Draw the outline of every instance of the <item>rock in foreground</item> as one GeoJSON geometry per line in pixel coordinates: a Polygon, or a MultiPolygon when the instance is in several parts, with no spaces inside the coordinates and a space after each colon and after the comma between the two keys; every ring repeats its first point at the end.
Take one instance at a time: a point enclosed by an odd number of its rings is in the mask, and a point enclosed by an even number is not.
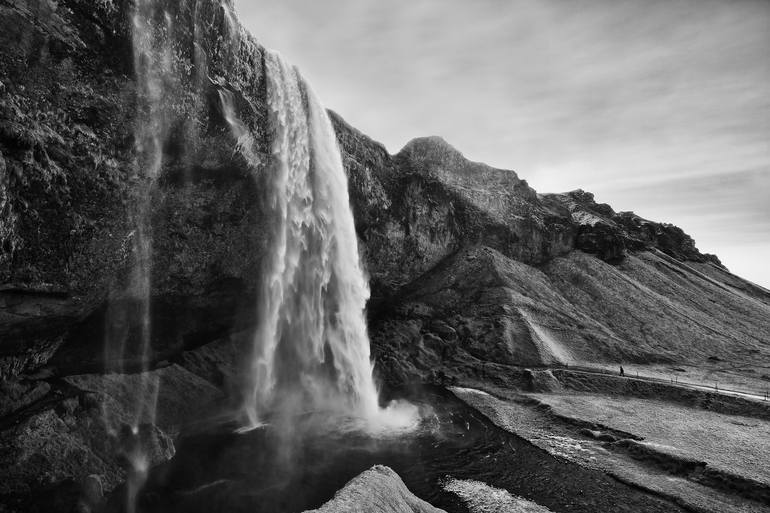
{"type": "Polygon", "coordinates": [[[398,475],[388,467],[380,465],[376,465],[353,479],[342,489],[336,493],[335,497],[320,508],[304,513],[355,513],[364,511],[368,512],[389,513],[440,513],[445,511],[434,507],[411,493],[398,475]]]}

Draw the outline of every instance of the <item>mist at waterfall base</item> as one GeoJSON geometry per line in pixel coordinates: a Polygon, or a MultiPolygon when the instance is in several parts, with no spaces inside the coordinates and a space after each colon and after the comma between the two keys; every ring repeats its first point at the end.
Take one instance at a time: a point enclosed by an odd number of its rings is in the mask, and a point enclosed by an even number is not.
{"type": "MultiPolygon", "coordinates": [[[[374,436],[362,431],[319,431],[315,429],[313,415],[297,418],[293,443],[288,449],[284,444],[286,436],[275,424],[237,435],[232,430],[212,429],[186,435],[178,442],[175,458],[151,470],[145,486],[137,498],[137,510],[146,513],[209,513],[215,511],[234,513],[290,513],[320,507],[349,481],[375,464],[387,465],[397,473],[413,494],[450,513],[469,513],[473,511],[506,511],[490,497],[486,509],[477,510],[452,491],[452,480],[470,480],[483,483],[537,503],[550,510],[588,513],[605,512],[672,512],[672,504],[625,485],[599,470],[591,470],[551,455],[527,441],[492,424],[488,419],[443,388],[425,386],[408,397],[426,414],[416,429],[393,436],[374,436]]],[[[117,490],[104,509],[109,512],[125,511],[123,490],[117,490]]]]}
{"type": "MultiPolygon", "coordinates": [[[[182,437],[175,458],[153,470],[138,500],[138,510],[148,513],[173,512],[297,512],[319,507],[328,500],[352,478],[376,464],[388,465],[398,473],[413,493],[451,512],[468,511],[458,497],[442,489],[441,482],[450,474],[504,485],[500,478],[509,474],[500,469],[514,464],[514,454],[506,441],[507,435],[442,390],[426,391],[410,398],[424,413],[423,421],[414,429],[396,434],[375,436],[362,430],[337,430],[328,424],[328,417],[311,413],[297,417],[291,426],[272,424],[242,433],[219,429],[210,429],[182,437]]],[[[116,494],[107,511],[122,511],[120,494],[116,494]]],[[[517,471],[517,480],[523,480],[517,471]]]]}

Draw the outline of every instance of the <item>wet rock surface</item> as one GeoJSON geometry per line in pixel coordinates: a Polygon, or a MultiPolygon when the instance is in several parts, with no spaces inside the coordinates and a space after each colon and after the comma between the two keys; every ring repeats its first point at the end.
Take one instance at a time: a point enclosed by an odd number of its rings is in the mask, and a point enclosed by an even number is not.
{"type": "Polygon", "coordinates": [[[94,479],[103,491],[109,491],[125,480],[126,451],[136,437],[140,437],[152,464],[162,463],[173,455],[174,447],[169,437],[154,425],[140,426],[137,434],[132,434],[129,425],[116,419],[111,423],[105,416],[105,409],[124,419],[130,419],[129,405],[120,404],[113,397],[101,394],[85,393],[75,390],[56,390],[42,408],[26,412],[9,424],[5,424],[0,432],[0,451],[3,463],[0,473],[0,502],[7,511],[71,511],[80,500],[90,501],[94,499],[94,479]]]}
{"type": "MultiPolygon", "coordinates": [[[[0,148],[3,171],[0,181],[2,225],[0,280],[4,285],[0,295],[1,371],[6,377],[43,367],[60,346],[83,345],[76,332],[80,324],[123,300],[134,261],[135,221],[142,198],[149,194],[153,205],[153,297],[175,299],[177,323],[163,323],[173,331],[158,334],[157,339],[195,338],[195,330],[173,333],[181,315],[194,316],[229,300],[230,312],[237,312],[240,304],[234,299],[255,290],[258,264],[264,245],[258,184],[235,149],[217,97],[219,90],[234,90],[242,120],[250,126],[258,143],[262,143],[264,104],[260,46],[231,20],[228,5],[213,1],[196,6],[169,1],[167,6],[175,29],[166,42],[177,47],[170,64],[176,79],[168,84],[163,170],[158,180],[151,179],[145,166],[135,158],[135,125],[141,113],[131,45],[131,3],[106,1],[95,4],[75,0],[57,3],[37,0],[0,4],[3,52],[0,61],[0,148]],[[175,73],[201,62],[194,49],[205,51],[207,74],[175,73]]],[[[223,323],[225,332],[236,323],[232,318],[223,323]]],[[[198,327],[207,339],[211,334],[198,327]]]]}
{"type": "Polygon", "coordinates": [[[216,410],[215,404],[222,400],[222,391],[211,383],[176,364],[172,364],[143,374],[121,375],[117,374],[97,375],[76,375],[65,378],[67,382],[81,390],[85,390],[108,399],[115,407],[106,407],[119,423],[130,424],[133,411],[138,408],[148,408],[154,405],[157,410],[155,424],[167,433],[176,432],[183,426],[199,419],[202,414],[216,410]],[[151,386],[143,387],[142,380],[150,382],[151,386]]]}

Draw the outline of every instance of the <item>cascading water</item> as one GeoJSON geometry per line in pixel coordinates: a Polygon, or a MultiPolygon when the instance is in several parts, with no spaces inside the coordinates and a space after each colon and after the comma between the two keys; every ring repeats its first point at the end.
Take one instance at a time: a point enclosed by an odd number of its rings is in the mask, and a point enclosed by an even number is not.
{"type": "MultiPolygon", "coordinates": [[[[121,442],[123,455],[128,463],[126,484],[127,512],[136,511],[136,497],[145,483],[156,436],[155,425],[160,382],[158,373],[152,372],[151,319],[152,258],[153,246],[151,211],[153,192],[164,163],[164,146],[168,140],[171,125],[179,116],[173,112],[174,102],[184,80],[197,92],[201,89],[207,64],[205,51],[199,44],[199,27],[198,2],[176,6],[193,11],[193,50],[192,61],[195,76],[188,76],[188,71],[180,69],[179,46],[175,32],[175,20],[181,11],[177,10],[175,16],[170,13],[165,3],[157,0],[134,0],[132,17],[132,41],[136,87],[137,107],[134,134],[138,197],[132,216],[132,238],[134,262],[129,284],[122,297],[112,304],[108,313],[105,352],[108,370],[118,372],[126,388],[132,390],[133,408],[128,412],[129,418],[113,418],[105,407],[105,419],[107,426],[121,442]],[[130,433],[125,432],[126,422],[130,433]]],[[[201,101],[193,105],[194,113],[201,109],[201,101]]],[[[194,140],[196,135],[190,132],[189,139],[194,140]]],[[[226,10],[231,6],[227,4],[222,7],[226,10]]]]}
{"type": "MultiPolygon", "coordinates": [[[[151,192],[163,164],[163,145],[167,132],[168,122],[163,105],[174,79],[171,50],[167,42],[172,29],[172,21],[168,13],[159,9],[153,0],[137,0],[133,17],[133,44],[134,62],[137,78],[137,119],[135,130],[136,166],[145,183],[134,217],[134,265],[129,292],[130,304],[136,305],[140,327],[137,340],[124,340],[129,334],[123,332],[118,362],[128,358],[139,358],[138,382],[134,382],[134,411],[130,423],[132,438],[125,448],[125,455],[130,465],[127,477],[127,512],[132,513],[136,508],[136,498],[145,482],[150,463],[147,450],[140,429],[151,426],[155,423],[159,383],[158,376],[150,373],[151,345],[151,316],[150,312],[151,284],[152,242],[150,216],[151,192]],[[132,350],[139,345],[139,354],[132,350]]],[[[121,363],[119,371],[126,372],[121,363]]]]}
{"type": "Polygon", "coordinates": [[[148,375],[150,357],[151,327],[150,308],[152,241],[150,222],[150,197],[152,188],[163,164],[163,147],[168,125],[163,105],[170,88],[169,83],[173,81],[171,50],[167,43],[172,27],[171,17],[164,11],[159,12],[153,0],[138,0],[135,5],[133,38],[134,64],[137,75],[138,96],[138,116],[135,131],[137,166],[147,179],[146,189],[139,201],[138,211],[135,215],[135,263],[133,280],[134,294],[140,305],[141,328],[140,337],[140,389],[137,394],[136,407],[132,428],[136,430],[141,423],[155,423],[155,399],[157,395],[157,380],[148,375]],[[156,25],[153,21],[162,14],[162,22],[156,25]],[[154,399],[148,403],[144,401],[148,394],[154,399]]]}
{"type": "MultiPolygon", "coordinates": [[[[257,427],[269,416],[322,411],[334,413],[338,419],[354,419],[369,429],[408,427],[416,422],[416,409],[406,404],[393,405],[384,410],[379,407],[364,313],[369,291],[360,260],[346,177],[332,124],[320,102],[296,69],[288,64],[274,51],[265,55],[269,131],[271,135],[267,198],[274,229],[271,235],[269,253],[265,259],[253,355],[244,405],[248,423],[245,429],[257,427]]],[[[232,103],[222,95],[223,107],[235,137],[242,143],[244,135],[242,127],[232,113],[232,103]]],[[[247,161],[254,152],[243,148],[247,161]]]]}

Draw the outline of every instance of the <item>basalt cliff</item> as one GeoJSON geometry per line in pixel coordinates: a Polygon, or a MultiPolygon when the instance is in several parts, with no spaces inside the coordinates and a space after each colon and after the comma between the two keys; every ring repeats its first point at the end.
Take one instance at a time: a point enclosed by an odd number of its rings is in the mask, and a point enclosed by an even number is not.
{"type": "MultiPolygon", "coordinates": [[[[132,385],[111,371],[138,369],[139,354],[125,353],[118,362],[101,348],[110,332],[138,333],[137,307],[126,289],[134,263],[135,216],[142,194],[151,196],[151,368],[161,377],[161,416],[140,435],[153,440],[157,463],[173,455],[173,435],[210,404],[225,402],[238,373],[238,354],[254,329],[256,293],[270,220],[265,214],[264,177],[269,159],[264,52],[257,39],[240,26],[227,0],[168,1],[164,64],[175,72],[143,81],[139,70],[152,68],[132,52],[131,0],[0,0],[0,419],[0,504],[0,511],[51,511],[58,503],[89,507],[124,479],[119,448],[129,434],[105,432],[99,421],[106,400],[119,416],[132,385]],[[155,80],[164,80],[163,125],[159,131],[164,164],[154,180],[136,158],[137,126],[149,107],[140,100],[155,80]],[[221,97],[229,97],[244,133],[257,149],[248,159],[240,149],[221,97]]],[[[615,210],[582,190],[559,194],[539,194],[514,172],[472,162],[439,136],[415,139],[394,155],[331,111],[346,171],[359,242],[372,293],[368,312],[375,371],[386,392],[418,384],[484,381],[532,386],[529,369],[590,365],[649,364],[698,365],[721,360],[770,359],[770,292],[730,273],[714,255],[702,254],[682,229],[615,210]]]]}

